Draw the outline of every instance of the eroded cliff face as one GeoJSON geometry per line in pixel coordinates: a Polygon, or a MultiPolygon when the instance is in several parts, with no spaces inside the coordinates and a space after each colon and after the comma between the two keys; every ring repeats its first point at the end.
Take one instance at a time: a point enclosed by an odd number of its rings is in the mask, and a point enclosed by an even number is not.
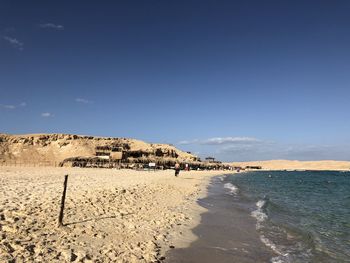
{"type": "Polygon", "coordinates": [[[17,135],[0,134],[0,162],[5,163],[16,163],[28,164],[45,163],[48,165],[56,165],[68,158],[81,157],[95,157],[97,147],[104,147],[117,148],[126,153],[126,157],[131,156],[130,159],[134,158],[137,153],[150,159],[155,158],[170,158],[175,159],[180,162],[190,162],[194,161],[198,158],[191,154],[182,151],[170,145],[162,144],[150,144],[139,140],[123,138],[99,137],[74,135],[68,134],[39,134],[17,135]]]}

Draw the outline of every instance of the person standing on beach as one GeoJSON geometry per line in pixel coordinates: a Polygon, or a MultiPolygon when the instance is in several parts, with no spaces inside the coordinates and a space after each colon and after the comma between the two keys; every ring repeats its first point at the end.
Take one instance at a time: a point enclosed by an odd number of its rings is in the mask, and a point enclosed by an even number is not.
{"type": "Polygon", "coordinates": [[[175,176],[177,177],[178,176],[180,171],[180,167],[179,163],[176,163],[175,166],[175,176]]]}

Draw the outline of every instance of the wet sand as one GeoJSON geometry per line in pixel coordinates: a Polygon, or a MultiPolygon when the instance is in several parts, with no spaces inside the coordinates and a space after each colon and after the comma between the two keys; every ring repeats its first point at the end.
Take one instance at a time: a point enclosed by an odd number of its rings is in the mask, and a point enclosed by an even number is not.
{"type": "Polygon", "coordinates": [[[198,238],[188,246],[190,247],[179,248],[175,248],[168,252],[166,256],[166,262],[171,263],[210,263],[214,262],[227,263],[237,262],[242,263],[265,262],[269,262],[274,254],[261,241],[255,227],[256,223],[255,219],[251,217],[245,208],[243,207],[241,202],[239,206],[234,204],[234,196],[229,194],[223,186],[223,176],[213,178],[208,190],[208,196],[198,201],[199,205],[207,209],[201,216],[200,224],[193,229],[193,234],[198,238]]]}

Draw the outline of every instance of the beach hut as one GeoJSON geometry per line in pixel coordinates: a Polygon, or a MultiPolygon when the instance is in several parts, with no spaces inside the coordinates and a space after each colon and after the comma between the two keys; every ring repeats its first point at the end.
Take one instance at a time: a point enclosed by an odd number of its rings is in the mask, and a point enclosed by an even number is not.
{"type": "Polygon", "coordinates": [[[205,160],[206,162],[213,163],[215,162],[215,158],[213,157],[206,157],[205,160]]]}

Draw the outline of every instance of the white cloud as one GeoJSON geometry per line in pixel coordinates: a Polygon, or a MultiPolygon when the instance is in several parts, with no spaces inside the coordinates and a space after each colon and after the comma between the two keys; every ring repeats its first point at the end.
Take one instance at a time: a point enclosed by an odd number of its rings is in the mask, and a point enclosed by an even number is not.
{"type": "Polygon", "coordinates": [[[203,140],[188,140],[177,143],[193,152],[200,152],[202,157],[209,156],[213,156],[222,161],[242,161],[265,160],[277,159],[300,160],[349,160],[350,152],[350,146],[344,145],[307,144],[309,143],[301,144],[286,143],[259,139],[252,137],[216,137],[203,140]]]}
{"type": "Polygon", "coordinates": [[[27,104],[24,102],[23,102],[18,105],[14,105],[10,104],[12,105],[6,104],[0,104],[0,107],[6,109],[13,110],[20,107],[25,107],[27,104]]]}
{"type": "Polygon", "coordinates": [[[89,104],[94,102],[91,101],[83,98],[76,98],[75,101],[79,103],[89,104]]]}
{"type": "Polygon", "coordinates": [[[241,161],[264,160],[278,159],[299,160],[348,160],[349,152],[349,147],[336,145],[326,145],[294,144],[274,143],[264,142],[260,144],[232,145],[223,146],[217,149],[217,153],[220,158],[226,161],[241,161]]]}
{"type": "Polygon", "coordinates": [[[186,140],[178,142],[179,145],[200,144],[205,145],[220,145],[239,144],[248,144],[259,143],[263,141],[250,137],[212,137],[214,138],[210,138],[203,140],[196,139],[192,140],[186,140]]]}
{"type": "Polygon", "coordinates": [[[11,46],[21,51],[24,49],[24,44],[15,38],[14,38],[7,36],[3,36],[3,39],[9,43],[11,44],[11,46]]]}
{"type": "Polygon", "coordinates": [[[51,23],[46,23],[44,24],[40,24],[39,27],[44,28],[46,28],[58,30],[64,30],[64,26],[62,25],[55,24],[51,23]]]}
{"type": "Polygon", "coordinates": [[[245,144],[258,143],[262,141],[255,138],[249,137],[213,137],[215,138],[210,138],[201,142],[202,144],[213,145],[233,144],[245,144]]]}
{"type": "Polygon", "coordinates": [[[53,117],[53,114],[48,112],[43,112],[45,113],[41,113],[41,116],[46,118],[51,117],[53,117]]]}
{"type": "Polygon", "coordinates": [[[3,108],[12,110],[13,109],[17,108],[16,107],[15,105],[5,105],[1,104],[0,106],[3,108]]]}

